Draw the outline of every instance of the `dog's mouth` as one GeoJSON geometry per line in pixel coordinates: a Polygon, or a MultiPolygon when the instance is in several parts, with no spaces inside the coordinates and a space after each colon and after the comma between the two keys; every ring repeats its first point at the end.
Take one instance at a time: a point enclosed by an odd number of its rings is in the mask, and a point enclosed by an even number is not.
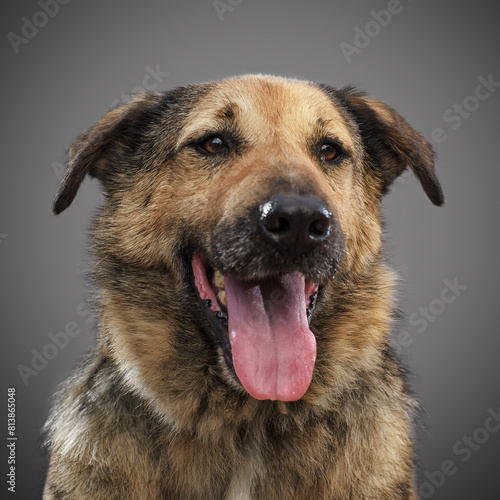
{"type": "Polygon", "coordinates": [[[309,327],[318,292],[318,285],[307,279],[298,271],[252,280],[244,280],[224,275],[212,267],[204,256],[198,253],[191,260],[197,292],[228,366],[234,369],[237,377],[247,392],[254,398],[287,401],[296,401],[304,395],[310,385],[316,356],[316,339],[309,327]]]}

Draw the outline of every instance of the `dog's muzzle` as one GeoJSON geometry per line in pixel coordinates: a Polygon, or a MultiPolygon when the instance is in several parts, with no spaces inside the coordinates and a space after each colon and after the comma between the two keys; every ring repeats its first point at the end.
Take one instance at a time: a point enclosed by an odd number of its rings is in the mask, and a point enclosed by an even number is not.
{"type": "Polygon", "coordinates": [[[256,399],[294,401],[303,397],[311,382],[316,356],[316,341],[310,326],[320,286],[333,277],[341,265],[343,254],[343,236],[335,216],[324,201],[315,195],[278,192],[237,213],[227,214],[213,230],[208,253],[203,249],[191,258],[195,287],[212,326],[213,335],[228,365],[235,373],[245,390],[256,399]]]}
{"type": "Polygon", "coordinates": [[[223,274],[243,279],[255,279],[297,271],[314,282],[320,284],[333,277],[339,268],[343,259],[344,241],[340,225],[334,213],[322,199],[312,194],[296,194],[288,192],[278,192],[262,198],[261,202],[246,208],[239,213],[227,213],[212,231],[208,257],[214,268],[220,270],[223,274]]]}

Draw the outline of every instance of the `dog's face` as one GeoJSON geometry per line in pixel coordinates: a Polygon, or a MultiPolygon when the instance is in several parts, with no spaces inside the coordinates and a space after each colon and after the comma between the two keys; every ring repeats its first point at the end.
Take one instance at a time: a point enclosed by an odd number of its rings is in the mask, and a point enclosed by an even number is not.
{"type": "Polygon", "coordinates": [[[273,77],[249,76],[178,89],[165,94],[144,94],[108,113],[97,125],[78,140],[70,152],[70,165],[54,204],[57,214],[69,205],[86,173],[101,179],[107,198],[95,225],[95,248],[101,264],[96,273],[106,334],[126,376],[133,372],[146,392],[158,394],[174,354],[184,347],[199,360],[194,362],[200,368],[209,359],[215,361],[224,383],[257,399],[292,401],[302,398],[310,386],[321,345],[327,341],[326,316],[330,318],[333,296],[347,283],[364,274],[380,258],[381,238],[379,203],[391,182],[409,165],[434,203],[442,204],[442,194],[433,169],[433,153],[427,142],[390,108],[349,89],[337,91],[327,87],[273,77]],[[110,313],[126,300],[129,308],[110,313]],[[124,324],[116,324],[115,316],[122,316],[124,324]]]}

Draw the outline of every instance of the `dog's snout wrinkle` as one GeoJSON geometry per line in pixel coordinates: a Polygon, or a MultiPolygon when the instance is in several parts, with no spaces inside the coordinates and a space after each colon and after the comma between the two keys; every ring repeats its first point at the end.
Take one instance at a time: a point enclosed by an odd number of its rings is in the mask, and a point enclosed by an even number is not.
{"type": "Polygon", "coordinates": [[[260,206],[260,231],[266,239],[281,247],[291,250],[297,253],[305,253],[312,250],[330,235],[332,214],[323,201],[314,196],[298,196],[278,194],[260,206]]]}

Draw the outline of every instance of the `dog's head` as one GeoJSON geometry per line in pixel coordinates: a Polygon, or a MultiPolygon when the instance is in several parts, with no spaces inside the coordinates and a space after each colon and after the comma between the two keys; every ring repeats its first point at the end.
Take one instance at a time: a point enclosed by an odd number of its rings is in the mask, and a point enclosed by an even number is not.
{"type": "MultiPolygon", "coordinates": [[[[104,311],[125,298],[134,314],[130,321],[143,317],[143,331],[154,316],[162,317],[168,331],[197,332],[193,324],[206,331],[226,377],[233,377],[233,386],[242,387],[256,399],[299,400],[309,388],[317,355],[316,332],[324,322],[318,311],[332,315],[327,306],[337,282],[342,283],[367,273],[379,259],[381,246],[380,200],[393,181],[407,166],[414,172],[432,203],[442,205],[443,195],[434,171],[432,146],[389,107],[350,88],[339,90],[299,81],[265,76],[248,76],[186,87],[161,94],[148,93],[136,95],[133,100],[110,111],[98,124],[79,138],[70,151],[68,169],[55,199],[54,212],[59,213],[69,206],[86,174],[98,178],[104,186],[106,201],[95,223],[95,248],[104,271],[97,271],[104,311]],[[166,284],[158,276],[169,276],[166,284]]],[[[161,341],[173,348],[173,340],[136,332],[125,339],[108,326],[113,349],[118,353],[146,352],[157,373],[165,363],[161,341]]],[[[192,339],[186,332],[182,338],[199,357],[192,339]]]]}

